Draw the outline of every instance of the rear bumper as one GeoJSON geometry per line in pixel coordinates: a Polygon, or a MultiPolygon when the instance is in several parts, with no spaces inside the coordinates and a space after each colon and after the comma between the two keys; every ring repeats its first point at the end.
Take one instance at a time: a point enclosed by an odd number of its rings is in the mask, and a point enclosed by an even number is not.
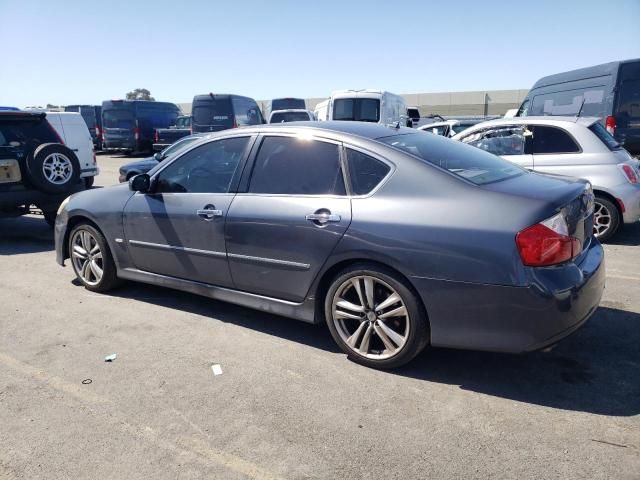
{"type": "Polygon", "coordinates": [[[627,184],[615,189],[615,196],[623,202],[625,209],[622,215],[623,222],[628,224],[640,221],[640,186],[631,184],[627,184]]]}
{"type": "Polygon", "coordinates": [[[540,349],[553,344],[577,330],[597,310],[604,288],[605,278],[604,251],[598,241],[593,241],[579,264],[572,264],[556,267],[532,269],[532,281],[528,287],[517,287],[456,282],[415,277],[411,279],[424,301],[431,326],[431,343],[435,346],[518,353],[540,349]]]}

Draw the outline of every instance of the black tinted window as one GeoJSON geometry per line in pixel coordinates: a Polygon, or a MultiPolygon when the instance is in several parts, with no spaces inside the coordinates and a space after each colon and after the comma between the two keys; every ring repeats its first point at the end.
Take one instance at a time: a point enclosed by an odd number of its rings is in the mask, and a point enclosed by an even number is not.
{"type": "Polygon", "coordinates": [[[347,158],[351,183],[351,190],[354,195],[365,195],[372,191],[390,171],[390,167],[384,163],[368,155],[351,149],[347,149],[347,158]]]}
{"type": "Polygon", "coordinates": [[[256,125],[264,123],[262,119],[262,116],[256,102],[249,98],[237,97],[232,97],[232,103],[237,126],[256,125]]]}
{"type": "Polygon", "coordinates": [[[397,149],[410,153],[429,163],[437,166],[478,185],[499,181],[526,173],[525,170],[514,164],[482,150],[470,147],[459,142],[433,135],[428,135],[420,132],[415,134],[397,135],[377,139],[397,149]]]}
{"type": "Polygon", "coordinates": [[[529,127],[533,130],[533,154],[574,153],[581,151],[569,134],[560,128],[544,126],[529,127]]]}
{"type": "Polygon", "coordinates": [[[291,109],[304,109],[306,108],[304,99],[288,98],[284,98],[280,99],[276,99],[272,100],[271,107],[271,111],[291,109]]]}
{"type": "Polygon", "coordinates": [[[361,99],[338,99],[334,100],[333,109],[333,120],[340,120],[363,121],[372,122],[378,122],[380,119],[380,101],[377,99],[369,99],[363,98],[361,99]]]}
{"type": "Polygon", "coordinates": [[[250,192],[255,193],[273,194],[316,195],[330,194],[345,195],[345,187],[339,159],[339,150],[337,145],[324,142],[287,137],[266,137],[261,144],[251,178],[250,192]]]}
{"type": "Polygon", "coordinates": [[[233,176],[245,151],[249,137],[236,138],[220,140],[203,145],[192,150],[179,157],[159,174],[156,189],[156,193],[228,193],[233,176]]]}
{"type": "Polygon", "coordinates": [[[4,121],[0,122],[0,147],[16,147],[32,149],[43,143],[60,143],[59,138],[53,129],[45,120],[41,121],[4,121]]]}
{"type": "Polygon", "coordinates": [[[640,79],[628,79],[630,80],[625,80],[621,83],[618,96],[618,106],[616,116],[616,121],[619,127],[624,128],[629,128],[629,121],[634,121],[637,128],[637,121],[640,120],[640,79]]]}
{"type": "Polygon", "coordinates": [[[230,98],[217,99],[213,98],[206,100],[202,100],[194,102],[192,114],[194,125],[213,126],[221,126],[225,128],[231,128],[233,125],[233,113],[230,98]]]}

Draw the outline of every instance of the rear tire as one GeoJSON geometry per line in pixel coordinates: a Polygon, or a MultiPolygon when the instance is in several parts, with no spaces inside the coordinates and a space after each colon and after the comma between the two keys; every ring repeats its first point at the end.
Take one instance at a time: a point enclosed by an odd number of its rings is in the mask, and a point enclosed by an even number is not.
{"type": "Polygon", "coordinates": [[[64,145],[52,143],[39,145],[26,160],[27,171],[30,182],[37,188],[47,193],[57,194],[69,191],[72,187],[78,183],[80,176],[80,165],[76,155],[73,151],[64,145]]]}
{"type": "Polygon", "coordinates": [[[68,250],[73,269],[77,278],[87,290],[100,293],[109,291],[121,283],[117,276],[116,266],[107,243],[101,232],[91,225],[86,223],[81,223],[74,227],[69,236],[68,250]]]}
{"type": "Polygon", "coordinates": [[[332,336],[338,345],[353,361],[369,367],[384,369],[400,367],[410,361],[424,349],[429,340],[429,330],[427,318],[421,303],[416,294],[404,278],[390,269],[372,264],[362,263],[350,266],[338,273],[331,283],[325,298],[325,318],[332,336]]]}
{"type": "Polygon", "coordinates": [[[612,238],[619,229],[621,224],[621,215],[616,205],[606,197],[596,195],[595,201],[594,218],[594,234],[600,242],[605,242],[612,238]]]}

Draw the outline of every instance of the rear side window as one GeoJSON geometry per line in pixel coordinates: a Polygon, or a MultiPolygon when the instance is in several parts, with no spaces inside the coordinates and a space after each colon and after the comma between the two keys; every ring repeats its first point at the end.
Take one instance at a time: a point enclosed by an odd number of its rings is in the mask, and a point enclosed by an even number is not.
{"type": "Polygon", "coordinates": [[[533,154],[577,153],[580,152],[580,148],[566,131],[560,128],[545,126],[532,126],[533,134],[533,143],[532,141],[533,154]]]}
{"type": "Polygon", "coordinates": [[[460,139],[464,143],[473,146],[491,153],[495,155],[521,155],[525,154],[526,139],[525,134],[526,127],[521,125],[502,125],[474,132],[460,139]]]}
{"type": "Polygon", "coordinates": [[[257,125],[264,123],[259,109],[255,101],[247,98],[237,97],[232,97],[232,103],[237,126],[257,125]]]}
{"type": "Polygon", "coordinates": [[[606,129],[600,122],[596,122],[589,127],[589,130],[593,133],[611,150],[617,150],[623,147],[615,140],[615,139],[606,129]]]}
{"type": "Polygon", "coordinates": [[[44,120],[42,121],[6,121],[0,122],[0,147],[25,147],[34,148],[43,143],[59,143],[60,139],[50,125],[44,120]]]}
{"type": "Polygon", "coordinates": [[[416,133],[379,138],[378,140],[395,148],[404,151],[421,159],[425,162],[447,170],[455,175],[478,185],[496,182],[524,174],[526,170],[497,156],[455,141],[437,136],[420,133],[416,133]]]}
{"type": "Polygon", "coordinates": [[[271,194],[310,195],[346,195],[342,170],[340,164],[339,149],[337,145],[319,141],[299,139],[292,137],[265,137],[258,153],[252,175],[249,189],[250,193],[271,194]]]}
{"type": "Polygon", "coordinates": [[[390,172],[390,167],[386,164],[370,156],[355,150],[347,149],[347,159],[351,184],[351,190],[354,195],[365,195],[371,192],[384,178],[390,172]]]}

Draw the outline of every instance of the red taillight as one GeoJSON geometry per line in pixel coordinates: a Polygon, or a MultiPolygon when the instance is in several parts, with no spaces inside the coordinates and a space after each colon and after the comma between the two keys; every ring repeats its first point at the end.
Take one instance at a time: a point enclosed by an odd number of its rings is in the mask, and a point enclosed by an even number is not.
{"type": "Polygon", "coordinates": [[[159,134],[157,130],[156,130],[154,135],[154,139],[155,143],[158,143],[159,141],[159,134]]]}
{"type": "Polygon", "coordinates": [[[554,265],[566,262],[577,256],[581,252],[582,246],[578,239],[569,235],[567,225],[561,213],[557,215],[523,230],[516,235],[516,243],[524,265],[536,267],[554,265]]]}
{"type": "Polygon", "coordinates": [[[233,120],[232,128],[237,128],[238,126],[235,116],[233,120]]]}
{"type": "Polygon", "coordinates": [[[134,129],[133,127],[134,138],[136,141],[139,140],[140,136],[140,128],[136,127],[134,129]]]}
{"type": "Polygon", "coordinates": [[[101,137],[101,131],[99,126],[97,126],[95,127],[96,137],[99,138],[101,137]]]}
{"type": "Polygon", "coordinates": [[[605,124],[606,130],[612,135],[614,135],[616,127],[616,121],[615,117],[610,115],[606,117],[605,124]]]}
{"type": "Polygon", "coordinates": [[[620,164],[619,167],[621,169],[629,183],[634,184],[638,184],[638,177],[635,171],[631,165],[627,164],[620,164]]]}

